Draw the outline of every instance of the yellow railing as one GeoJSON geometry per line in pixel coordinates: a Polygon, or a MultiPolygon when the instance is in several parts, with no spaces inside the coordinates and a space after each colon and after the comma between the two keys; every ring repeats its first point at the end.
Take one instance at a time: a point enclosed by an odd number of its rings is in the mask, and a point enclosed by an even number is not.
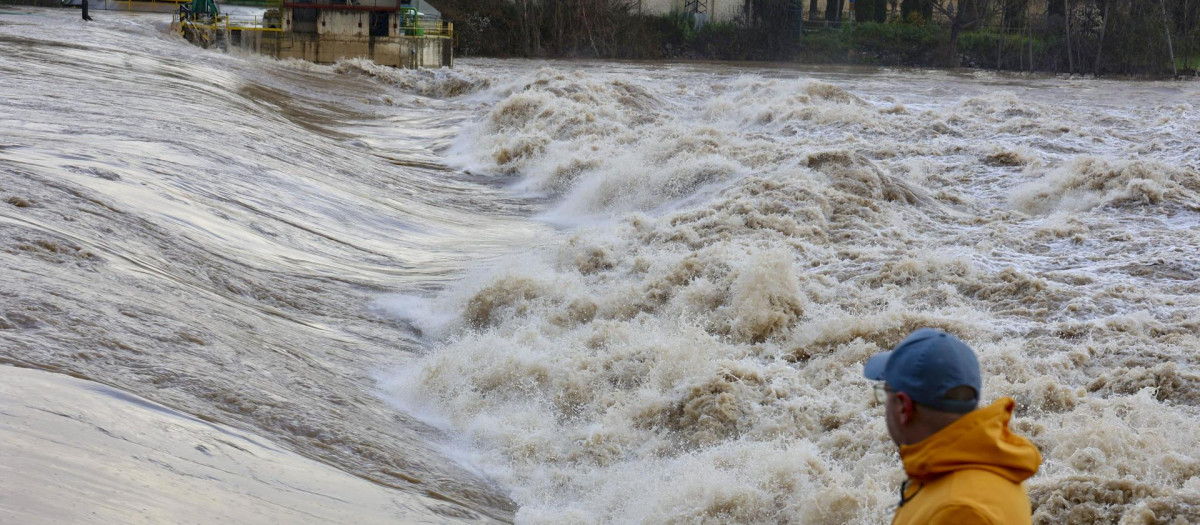
{"type": "Polygon", "coordinates": [[[400,26],[397,30],[399,36],[421,36],[433,38],[453,38],[453,23],[441,21],[431,22],[430,21],[422,22],[418,20],[415,25],[407,26],[400,26]]]}
{"type": "MultiPolygon", "coordinates": [[[[183,17],[177,12],[172,15],[172,27],[178,26],[181,33],[185,33],[187,29],[211,31],[254,31],[274,33],[282,33],[283,29],[277,26],[267,27],[267,17],[242,15],[232,17],[228,14],[221,14],[215,17],[183,17]]],[[[453,23],[441,21],[428,21],[409,26],[401,26],[397,28],[397,36],[432,38],[442,38],[453,39],[454,33],[453,23]]],[[[271,17],[275,24],[279,23],[279,17],[271,17]]],[[[181,3],[189,0],[167,0],[181,3]]]]}
{"type": "MultiPolygon", "coordinates": [[[[271,32],[279,33],[283,31],[281,27],[266,27],[266,17],[258,16],[240,16],[233,18],[228,14],[222,14],[210,19],[199,19],[181,18],[179,13],[174,13],[172,24],[179,24],[181,33],[188,28],[211,31],[248,31],[271,32]]],[[[277,23],[278,18],[274,18],[277,23]]]]}
{"type": "Polygon", "coordinates": [[[177,5],[183,3],[188,3],[193,0],[124,0],[123,3],[126,3],[126,11],[132,11],[133,4],[150,4],[152,11],[156,10],[158,3],[177,5]]]}

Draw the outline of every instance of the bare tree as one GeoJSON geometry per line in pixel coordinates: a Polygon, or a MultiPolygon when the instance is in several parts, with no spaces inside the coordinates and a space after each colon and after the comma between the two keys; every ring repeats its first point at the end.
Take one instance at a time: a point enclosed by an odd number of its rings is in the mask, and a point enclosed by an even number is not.
{"type": "Polygon", "coordinates": [[[934,13],[946,19],[950,27],[947,62],[951,67],[959,66],[960,58],[958,51],[958,42],[959,36],[963,31],[979,27],[983,22],[992,18],[1002,3],[996,0],[932,0],[931,2],[934,13]]]}
{"type": "Polygon", "coordinates": [[[540,32],[539,28],[541,15],[541,10],[540,3],[535,0],[520,0],[516,3],[519,10],[519,18],[518,20],[523,52],[527,56],[541,51],[540,32]]]}
{"type": "Polygon", "coordinates": [[[1109,19],[1109,14],[1110,0],[1098,0],[1102,3],[1103,9],[1103,19],[1098,40],[1095,64],[1093,70],[1093,76],[1099,77],[1099,71],[1100,71],[1105,32],[1107,28],[1109,19]]]}
{"type": "Polygon", "coordinates": [[[1029,0],[1003,0],[1001,9],[1002,15],[1002,26],[1007,30],[1013,30],[1024,26],[1027,22],[1027,16],[1029,8],[1029,0]]]}

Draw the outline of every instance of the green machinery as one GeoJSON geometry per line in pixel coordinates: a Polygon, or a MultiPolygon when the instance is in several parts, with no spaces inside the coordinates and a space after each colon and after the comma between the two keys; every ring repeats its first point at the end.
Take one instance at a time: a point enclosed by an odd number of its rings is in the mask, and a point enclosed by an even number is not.
{"type": "Polygon", "coordinates": [[[203,21],[211,21],[216,20],[220,13],[218,6],[214,0],[192,0],[191,3],[184,3],[180,5],[180,20],[203,21]]]}
{"type": "Polygon", "coordinates": [[[418,11],[412,7],[401,7],[399,10],[400,22],[400,26],[403,30],[405,35],[412,36],[420,36],[424,34],[424,30],[419,27],[418,11]]]}

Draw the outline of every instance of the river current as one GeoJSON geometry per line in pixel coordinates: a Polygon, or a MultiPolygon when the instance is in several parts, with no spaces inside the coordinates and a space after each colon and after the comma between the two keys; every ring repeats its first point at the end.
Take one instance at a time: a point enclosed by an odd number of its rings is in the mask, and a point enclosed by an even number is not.
{"type": "MultiPolygon", "coordinates": [[[[168,33],[163,15],[103,12],[87,25],[73,11],[5,8],[0,23],[0,363],[68,374],[136,395],[199,421],[236,429],[397,495],[391,518],[427,521],[494,520],[528,523],[880,523],[889,519],[903,472],[860,364],[922,325],[952,330],[976,349],[984,369],[984,401],[1010,395],[1018,404],[1012,428],[1036,443],[1046,460],[1028,485],[1037,523],[1200,522],[1200,87],[1194,82],[1101,80],[974,72],[693,63],[639,63],[459,59],[454,70],[404,71],[351,59],[327,66],[202,50],[168,33]]],[[[270,522],[272,513],[229,508],[218,521],[270,522]]],[[[46,486],[44,493],[96,505],[99,497],[46,486]]],[[[53,513],[24,510],[28,521],[56,523],[53,513]]]]}

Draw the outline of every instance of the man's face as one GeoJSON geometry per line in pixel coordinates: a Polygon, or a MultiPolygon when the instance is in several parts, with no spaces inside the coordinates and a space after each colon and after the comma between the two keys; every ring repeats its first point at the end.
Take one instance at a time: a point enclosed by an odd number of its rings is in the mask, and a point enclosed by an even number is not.
{"type": "Polygon", "coordinates": [[[889,389],[886,394],[885,409],[885,419],[888,433],[893,442],[898,446],[902,444],[900,430],[900,419],[901,403],[896,394],[889,389]]]}

